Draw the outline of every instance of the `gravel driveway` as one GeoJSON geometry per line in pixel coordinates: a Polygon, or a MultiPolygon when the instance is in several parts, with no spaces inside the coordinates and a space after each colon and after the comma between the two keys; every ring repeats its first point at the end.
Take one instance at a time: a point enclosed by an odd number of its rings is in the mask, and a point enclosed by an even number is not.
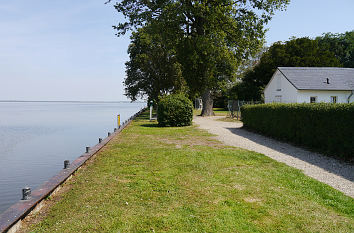
{"type": "Polygon", "coordinates": [[[276,140],[250,132],[241,128],[243,123],[232,122],[216,121],[217,119],[224,118],[219,116],[213,117],[200,117],[196,116],[193,121],[202,129],[204,129],[215,135],[217,139],[223,142],[227,145],[234,146],[258,152],[278,161],[303,171],[307,175],[317,180],[327,184],[349,196],[354,198],[354,165],[351,165],[344,162],[296,147],[287,143],[280,142],[276,140]]]}

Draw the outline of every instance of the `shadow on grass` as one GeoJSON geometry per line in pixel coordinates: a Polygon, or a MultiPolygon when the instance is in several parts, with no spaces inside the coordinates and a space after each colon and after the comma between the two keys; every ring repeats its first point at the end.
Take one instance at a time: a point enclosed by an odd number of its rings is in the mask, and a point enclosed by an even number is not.
{"type": "Polygon", "coordinates": [[[139,125],[143,127],[156,128],[164,128],[162,127],[161,127],[156,123],[152,124],[145,124],[139,125]]]}

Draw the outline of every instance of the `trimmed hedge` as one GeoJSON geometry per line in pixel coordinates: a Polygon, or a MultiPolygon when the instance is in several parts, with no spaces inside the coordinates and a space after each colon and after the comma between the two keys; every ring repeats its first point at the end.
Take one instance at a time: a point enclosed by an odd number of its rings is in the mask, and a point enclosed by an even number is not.
{"type": "Polygon", "coordinates": [[[183,95],[179,94],[172,94],[174,95],[169,95],[161,99],[158,104],[157,117],[158,122],[159,126],[187,126],[191,125],[193,117],[193,104],[188,98],[183,95]]]}
{"type": "Polygon", "coordinates": [[[348,104],[330,104],[326,103],[310,104],[281,104],[276,104],[245,105],[241,107],[242,120],[245,127],[276,138],[282,139],[340,157],[354,159],[354,103],[348,104]]]}

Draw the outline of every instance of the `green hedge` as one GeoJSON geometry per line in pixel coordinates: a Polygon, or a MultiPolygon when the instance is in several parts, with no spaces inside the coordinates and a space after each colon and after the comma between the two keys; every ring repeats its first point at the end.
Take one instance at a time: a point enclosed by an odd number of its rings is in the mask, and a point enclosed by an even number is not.
{"type": "Polygon", "coordinates": [[[157,118],[159,126],[186,126],[191,125],[193,117],[193,104],[188,98],[183,95],[179,94],[172,94],[174,95],[169,95],[161,99],[158,104],[158,111],[157,118]]]}
{"type": "Polygon", "coordinates": [[[312,104],[307,104],[271,104],[249,105],[242,106],[241,110],[242,118],[245,127],[276,138],[282,139],[312,148],[323,152],[341,157],[350,158],[354,158],[354,103],[348,104],[328,104],[324,103],[312,104]]]}

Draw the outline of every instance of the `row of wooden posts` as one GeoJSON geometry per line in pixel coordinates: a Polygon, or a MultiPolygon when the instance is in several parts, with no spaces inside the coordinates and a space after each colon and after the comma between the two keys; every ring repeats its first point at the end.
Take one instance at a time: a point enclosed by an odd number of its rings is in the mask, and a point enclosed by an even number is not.
{"type": "MultiPolygon", "coordinates": [[[[22,189],[22,200],[29,200],[31,197],[31,189],[30,187],[26,187],[22,189]]],[[[114,132],[116,132],[121,126],[121,118],[119,113],[117,116],[117,128],[114,128],[114,132]]],[[[70,165],[70,160],[65,160],[64,163],[64,169],[68,169],[70,165]]],[[[86,153],[89,153],[90,149],[90,147],[86,147],[86,153]]],[[[132,119],[134,117],[130,117],[128,120],[124,121],[123,125],[124,123],[125,125],[127,121],[132,119]]],[[[101,138],[99,138],[98,141],[98,143],[101,143],[103,139],[101,138]]],[[[111,132],[108,132],[108,137],[112,136],[111,135],[111,132]]]]}

